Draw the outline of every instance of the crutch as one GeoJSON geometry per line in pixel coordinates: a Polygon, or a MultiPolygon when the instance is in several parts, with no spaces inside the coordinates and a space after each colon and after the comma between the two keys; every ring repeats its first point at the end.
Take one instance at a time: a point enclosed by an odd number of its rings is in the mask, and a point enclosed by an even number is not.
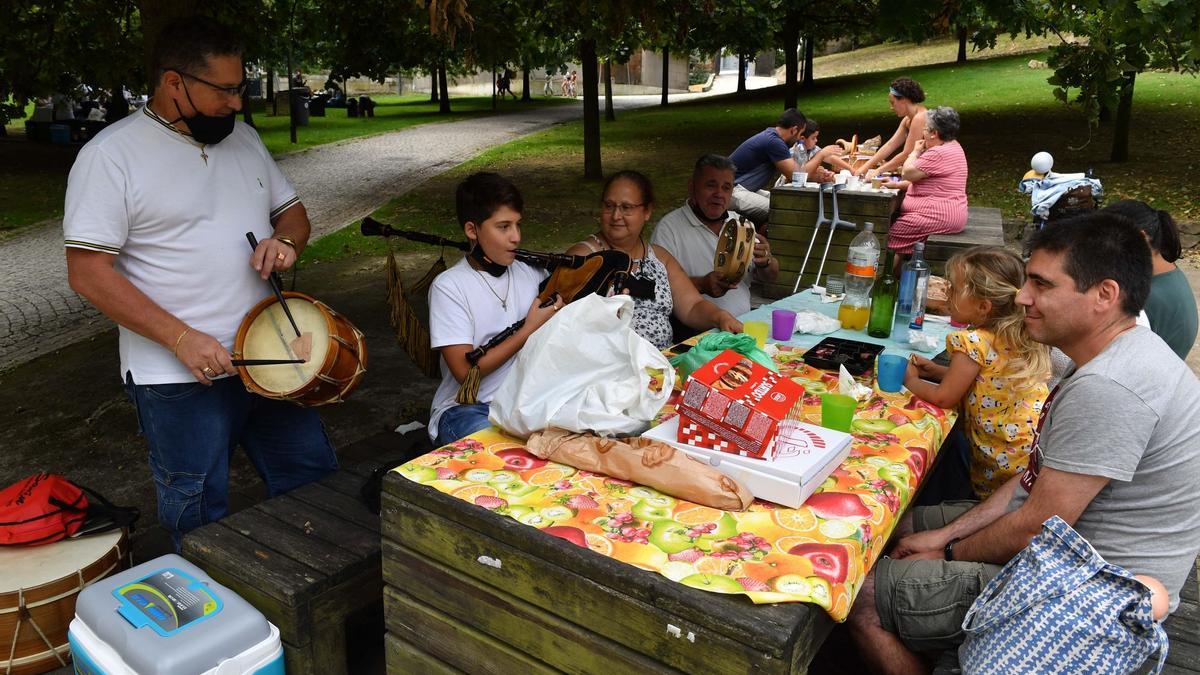
{"type": "MultiPolygon", "coordinates": [[[[818,216],[814,226],[814,230],[799,274],[793,288],[793,294],[797,293],[805,270],[820,228],[824,224],[832,222],[824,216],[824,211],[823,194],[828,189],[834,187],[834,184],[828,183],[823,183],[818,186],[818,216]]],[[[818,274],[814,282],[814,288],[819,285],[820,278],[818,274]]],[[[825,261],[822,260],[822,267],[825,261]]]]}
{"type": "Polygon", "coordinates": [[[839,191],[845,188],[845,184],[835,184],[830,187],[831,196],[833,207],[833,218],[830,225],[830,230],[825,249],[817,275],[817,281],[819,283],[832,241],[834,235],[839,226],[847,226],[852,232],[856,227],[855,223],[841,219],[840,216],[837,195],[839,191]]]}

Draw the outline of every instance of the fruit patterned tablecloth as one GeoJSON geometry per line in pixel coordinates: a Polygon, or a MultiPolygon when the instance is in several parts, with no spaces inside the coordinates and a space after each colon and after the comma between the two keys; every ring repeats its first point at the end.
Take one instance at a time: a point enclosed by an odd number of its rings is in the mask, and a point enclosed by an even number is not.
{"type": "MultiPolygon", "coordinates": [[[[535,458],[518,441],[490,428],[418,458],[395,469],[405,477],[612,558],[657,573],[679,583],[713,592],[743,594],[756,603],[804,601],[822,606],[836,621],[844,621],[868,569],[873,565],[954,422],[955,414],[915,398],[905,390],[895,394],[875,392],[856,412],[851,453],[802,508],[791,509],[758,500],[745,512],[725,512],[679,500],[643,486],[535,458]]],[[[782,373],[806,387],[803,411],[807,422],[820,422],[820,393],[836,386],[836,375],[808,367],[802,361],[803,350],[783,345],[773,356],[782,373]]],[[[659,422],[675,413],[670,403],[660,415],[659,422]]]]}

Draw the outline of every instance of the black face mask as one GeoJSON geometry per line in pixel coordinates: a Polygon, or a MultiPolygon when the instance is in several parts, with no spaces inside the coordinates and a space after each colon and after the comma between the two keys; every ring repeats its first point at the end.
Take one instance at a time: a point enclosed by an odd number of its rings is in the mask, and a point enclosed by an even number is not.
{"type": "Polygon", "coordinates": [[[494,277],[498,278],[503,275],[508,268],[489,259],[483,251],[482,247],[477,242],[468,255],[478,263],[481,269],[494,277]]]}
{"type": "Polygon", "coordinates": [[[701,222],[710,223],[724,222],[728,216],[728,209],[724,212],[716,219],[709,219],[705,213],[690,199],[686,200],[693,213],[701,222]]]}
{"type": "Polygon", "coordinates": [[[200,113],[191,99],[186,84],[183,84],[184,90],[189,102],[196,111],[192,117],[184,116],[176,101],[175,104],[180,117],[172,121],[172,124],[182,120],[187,124],[190,134],[196,141],[205,145],[214,145],[219,143],[231,134],[234,128],[236,112],[221,116],[210,116],[200,113]]]}

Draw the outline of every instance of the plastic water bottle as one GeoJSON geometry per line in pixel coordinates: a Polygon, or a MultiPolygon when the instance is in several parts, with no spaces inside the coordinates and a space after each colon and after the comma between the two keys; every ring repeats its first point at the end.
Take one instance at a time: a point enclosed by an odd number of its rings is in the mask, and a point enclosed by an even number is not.
{"type": "Polygon", "coordinates": [[[914,247],[913,255],[904,265],[902,270],[896,314],[910,320],[910,325],[916,314],[920,313],[920,320],[915,328],[920,329],[923,321],[924,310],[927,294],[928,281],[931,271],[929,265],[923,260],[924,250],[924,242],[917,242],[914,247]]]}
{"type": "Polygon", "coordinates": [[[870,310],[870,295],[875,279],[881,247],[873,231],[873,223],[866,222],[862,231],[852,241],[849,248],[844,279],[846,296],[838,310],[843,329],[852,330],[866,329],[870,310]]]}

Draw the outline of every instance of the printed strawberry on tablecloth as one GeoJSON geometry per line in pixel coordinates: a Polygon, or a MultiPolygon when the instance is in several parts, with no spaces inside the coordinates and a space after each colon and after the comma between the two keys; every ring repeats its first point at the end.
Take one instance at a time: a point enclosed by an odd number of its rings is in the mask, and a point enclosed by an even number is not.
{"type": "MultiPolygon", "coordinates": [[[[679,500],[642,486],[533,457],[518,441],[490,428],[418,458],[395,469],[405,477],[612,558],[660,574],[679,583],[713,592],[743,594],[756,603],[805,601],[820,605],[836,620],[843,622],[868,570],[876,559],[954,422],[954,413],[929,405],[904,391],[894,394],[877,391],[856,410],[851,453],[802,508],[791,509],[758,500],[745,512],[725,512],[679,500]]],[[[837,377],[803,364],[803,351],[783,344],[773,356],[782,373],[805,387],[803,413],[807,422],[820,421],[820,393],[836,387],[837,377]]],[[[667,405],[658,421],[674,415],[674,405],[667,405]]]]}

